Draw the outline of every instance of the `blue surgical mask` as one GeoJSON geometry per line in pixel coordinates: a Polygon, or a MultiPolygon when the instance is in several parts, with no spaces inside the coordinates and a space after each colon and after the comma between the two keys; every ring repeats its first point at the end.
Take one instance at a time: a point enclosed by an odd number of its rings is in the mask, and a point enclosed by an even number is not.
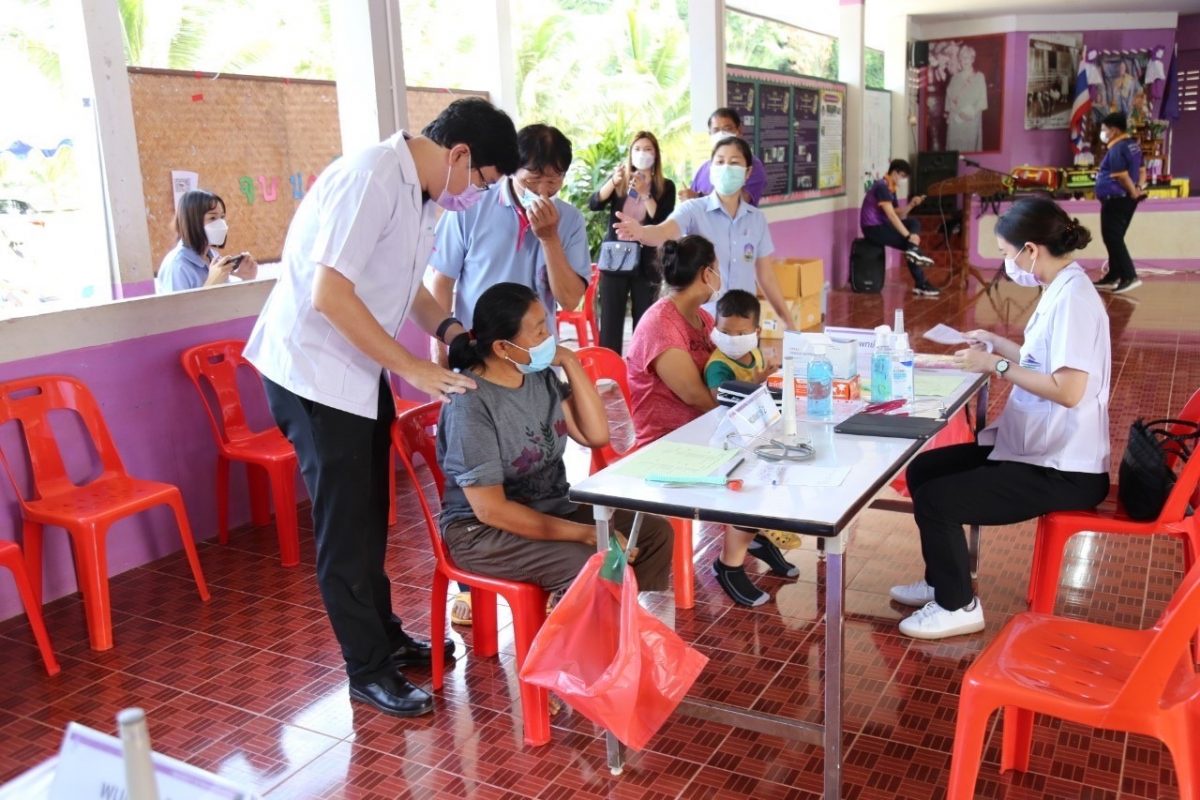
{"type": "Polygon", "coordinates": [[[1016,262],[1015,257],[1011,258],[1006,257],[1004,260],[1005,270],[1009,278],[1015,283],[1020,286],[1031,288],[1039,286],[1040,283],[1033,271],[1037,259],[1035,258],[1028,272],[1020,267],[1016,262]]]}
{"type": "Polygon", "coordinates": [[[714,188],[719,195],[729,196],[737,194],[743,187],[746,181],[747,168],[743,166],[734,164],[721,164],[712,166],[710,170],[710,178],[714,188]]]}
{"type": "Polygon", "coordinates": [[[524,348],[510,341],[506,342],[528,353],[530,357],[530,364],[523,364],[515,361],[510,358],[506,359],[516,366],[522,374],[533,374],[544,370],[551,366],[557,350],[557,344],[554,336],[550,336],[532,348],[524,348]]]}
{"type": "Polygon", "coordinates": [[[522,204],[525,208],[531,207],[541,196],[534,192],[528,188],[525,188],[521,198],[522,204]]]}

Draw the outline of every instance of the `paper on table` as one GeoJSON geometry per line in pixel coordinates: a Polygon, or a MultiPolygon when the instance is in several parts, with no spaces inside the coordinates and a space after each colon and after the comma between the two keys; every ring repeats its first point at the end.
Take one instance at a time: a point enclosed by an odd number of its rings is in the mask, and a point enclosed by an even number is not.
{"type": "Polygon", "coordinates": [[[962,382],[964,378],[959,375],[928,374],[917,372],[914,377],[914,392],[916,396],[945,398],[952,394],[962,382]]]}
{"type": "Polygon", "coordinates": [[[824,488],[830,488],[840,486],[851,471],[849,467],[822,467],[806,465],[786,465],[763,462],[757,465],[746,480],[747,487],[754,488],[761,486],[778,485],[824,488]]]}
{"type": "Polygon", "coordinates": [[[616,472],[627,477],[644,478],[650,475],[662,475],[681,478],[709,476],[713,475],[716,469],[738,454],[737,450],[727,450],[676,442],[660,441],[621,461],[616,472]]]}

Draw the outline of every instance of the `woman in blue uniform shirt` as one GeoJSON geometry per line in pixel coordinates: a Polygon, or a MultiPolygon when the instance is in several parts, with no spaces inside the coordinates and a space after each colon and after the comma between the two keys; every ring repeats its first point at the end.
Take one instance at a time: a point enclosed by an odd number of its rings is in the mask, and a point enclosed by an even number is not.
{"type": "Polygon", "coordinates": [[[990,332],[976,329],[966,335],[977,344],[954,355],[958,369],[991,375],[1013,386],[999,419],[979,434],[977,443],[933,449],[916,457],[906,471],[926,569],[922,580],[890,589],[893,601],[919,609],[899,624],[901,632],[913,638],[936,639],[981,631],[984,627],[983,606],[973,590],[963,524],[1006,525],[1033,519],[1052,511],[1090,510],[1102,501],[1109,491],[1109,397],[1111,373],[1110,325],[1101,297],[1072,255],[1089,244],[1091,233],[1048,198],[1018,200],[996,223],[996,236],[1007,274],[1019,285],[1044,287],[1020,344],[990,332]]]}
{"type": "Polygon", "coordinates": [[[186,193],[180,198],[174,222],[179,241],[164,258],[156,274],[155,281],[156,295],[228,283],[234,273],[239,280],[253,280],[257,274],[257,263],[248,252],[222,256],[215,250],[225,246],[228,233],[225,204],[219,196],[203,190],[194,190],[186,193]]]}

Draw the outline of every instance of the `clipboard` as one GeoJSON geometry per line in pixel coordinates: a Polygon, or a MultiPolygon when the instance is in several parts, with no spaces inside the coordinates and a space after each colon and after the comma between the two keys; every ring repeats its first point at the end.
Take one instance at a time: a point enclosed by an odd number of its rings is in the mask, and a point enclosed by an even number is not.
{"type": "Polygon", "coordinates": [[[835,432],[847,434],[923,440],[929,438],[946,426],[946,420],[938,418],[876,414],[861,412],[850,417],[835,427],[835,432]]]}

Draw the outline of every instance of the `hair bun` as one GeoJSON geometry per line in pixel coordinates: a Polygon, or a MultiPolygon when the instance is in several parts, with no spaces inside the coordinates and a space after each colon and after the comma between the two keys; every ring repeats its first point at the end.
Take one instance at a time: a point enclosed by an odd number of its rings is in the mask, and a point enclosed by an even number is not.
{"type": "Polygon", "coordinates": [[[1089,230],[1081,224],[1077,218],[1071,218],[1064,230],[1062,238],[1062,244],[1064,249],[1068,251],[1076,251],[1086,248],[1093,239],[1089,230]]]}
{"type": "Polygon", "coordinates": [[[668,240],[661,245],[661,249],[663,256],[668,256],[672,257],[677,254],[679,247],[678,241],[674,240],[668,240]]]}

